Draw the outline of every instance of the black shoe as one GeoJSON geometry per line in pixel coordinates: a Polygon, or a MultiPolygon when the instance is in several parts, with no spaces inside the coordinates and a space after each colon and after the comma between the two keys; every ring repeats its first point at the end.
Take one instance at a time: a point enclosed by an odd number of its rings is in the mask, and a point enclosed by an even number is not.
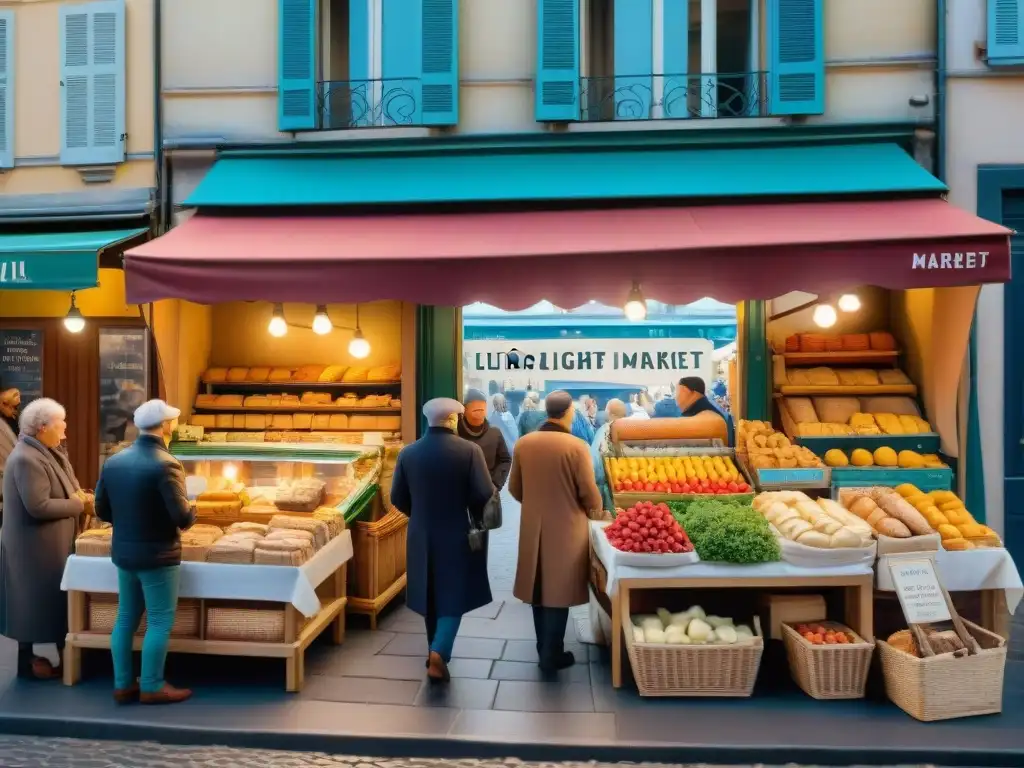
{"type": "Polygon", "coordinates": [[[548,674],[555,674],[560,671],[574,666],[576,662],[574,655],[568,651],[564,651],[553,659],[548,660],[544,660],[540,663],[540,667],[543,673],[548,674]]]}

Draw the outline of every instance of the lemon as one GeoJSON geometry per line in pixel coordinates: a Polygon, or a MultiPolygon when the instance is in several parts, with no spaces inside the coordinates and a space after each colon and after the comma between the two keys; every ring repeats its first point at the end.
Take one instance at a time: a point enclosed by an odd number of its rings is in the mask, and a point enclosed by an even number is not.
{"type": "Polygon", "coordinates": [[[849,461],[845,453],[838,449],[830,449],[825,453],[824,460],[827,466],[832,467],[845,467],[849,465],[849,461]]]}

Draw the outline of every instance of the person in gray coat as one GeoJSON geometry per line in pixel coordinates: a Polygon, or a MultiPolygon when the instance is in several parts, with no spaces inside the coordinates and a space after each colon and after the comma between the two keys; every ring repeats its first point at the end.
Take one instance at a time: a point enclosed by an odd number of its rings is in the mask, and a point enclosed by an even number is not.
{"type": "Polygon", "coordinates": [[[3,534],[0,538],[0,634],[19,642],[18,675],[29,679],[46,680],[60,678],[60,671],[46,659],[33,656],[33,644],[54,644],[62,651],[67,631],[67,600],[60,587],[66,562],[73,551],[86,506],[92,503],[92,496],[82,491],[69,461],[61,446],[66,430],[66,410],[54,400],[36,399],[22,410],[19,421],[20,437],[7,460],[4,476],[4,517],[3,534]]]}

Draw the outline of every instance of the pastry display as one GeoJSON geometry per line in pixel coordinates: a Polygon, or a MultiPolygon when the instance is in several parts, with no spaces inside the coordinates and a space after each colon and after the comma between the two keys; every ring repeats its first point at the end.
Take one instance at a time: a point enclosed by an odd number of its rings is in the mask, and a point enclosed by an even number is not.
{"type": "Polygon", "coordinates": [[[895,352],[897,348],[895,338],[889,332],[875,332],[870,334],[858,333],[835,335],[816,333],[801,333],[788,336],[784,343],[784,351],[788,353],[809,353],[818,354],[828,352],[895,352]]]}
{"type": "Polygon", "coordinates": [[[941,535],[943,547],[948,550],[962,550],[980,548],[1001,547],[1002,543],[997,534],[990,528],[977,522],[957,495],[951,491],[935,491],[924,493],[912,484],[905,484],[897,487],[894,492],[901,497],[904,503],[912,507],[924,517],[932,528],[941,535]]]}
{"type": "Polygon", "coordinates": [[[828,499],[811,500],[806,494],[796,491],[778,491],[759,494],[753,501],[753,508],[761,513],[780,535],[789,540],[803,545],[822,549],[861,548],[869,546],[872,541],[872,530],[869,525],[836,502],[828,499]]]}
{"type": "Polygon", "coordinates": [[[737,429],[737,450],[744,462],[753,469],[785,468],[813,468],[825,466],[820,459],[806,447],[793,445],[787,436],[774,430],[769,422],[740,420],[737,429]]]}
{"type": "Polygon", "coordinates": [[[840,489],[840,503],[854,514],[867,522],[879,534],[895,538],[907,538],[914,535],[929,535],[936,532],[924,515],[892,489],[881,487],[840,489]]]}

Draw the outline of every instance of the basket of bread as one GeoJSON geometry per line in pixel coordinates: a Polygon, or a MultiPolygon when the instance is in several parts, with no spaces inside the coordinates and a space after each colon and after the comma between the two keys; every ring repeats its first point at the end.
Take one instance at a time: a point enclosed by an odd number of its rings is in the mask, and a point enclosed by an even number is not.
{"type": "Polygon", "coordinates": [[[782,560],[803,567],[821,567],[873,563],[877,552],[872,529],[867,523],[833,500],[823,498],[814,500],[800,491],[775,491],[760,493],[753,501],[753,507],[767,519],[780,542],[782,560]]]}

